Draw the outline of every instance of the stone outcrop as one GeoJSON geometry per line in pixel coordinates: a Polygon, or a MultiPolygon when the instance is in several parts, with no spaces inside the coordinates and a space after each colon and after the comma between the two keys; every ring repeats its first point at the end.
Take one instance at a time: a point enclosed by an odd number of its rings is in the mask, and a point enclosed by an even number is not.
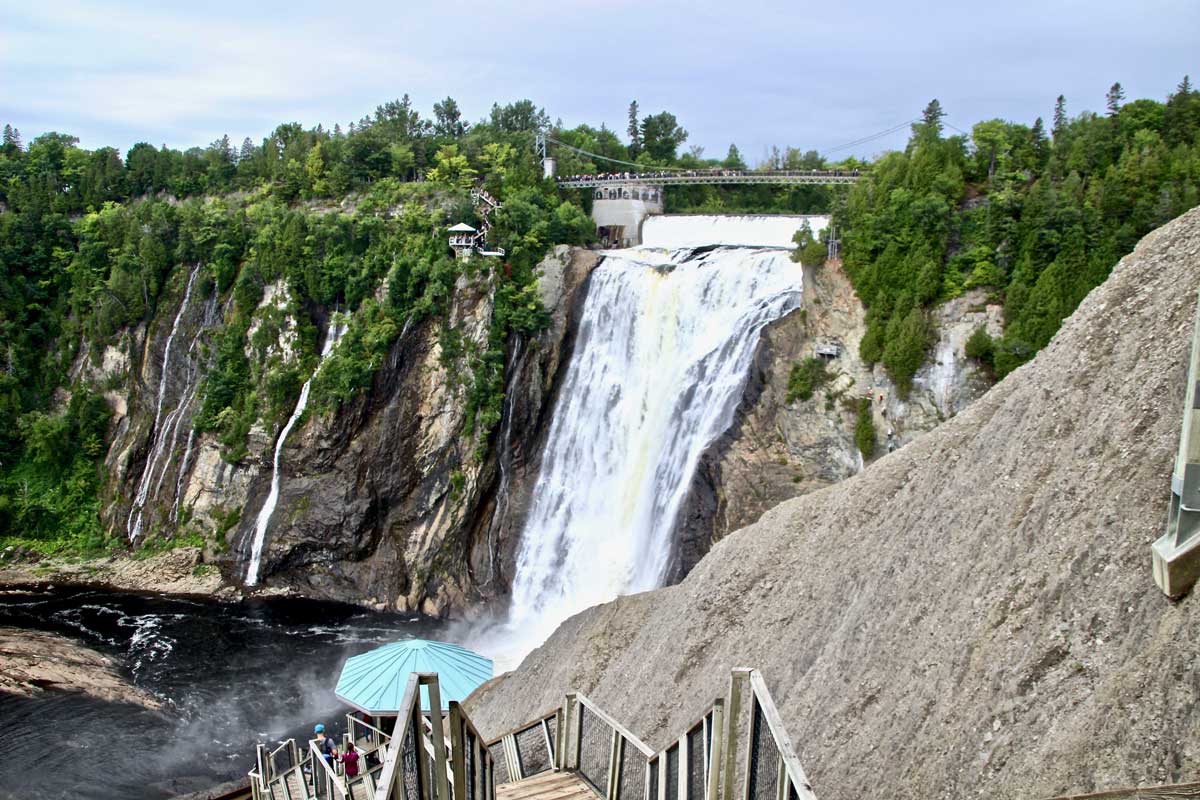
{"type": "Polygon", "coordinates": [[[36,696],[45,691],[77,691],[104,701],[134,703],[153,710],[161,709],[162,703],[151,694],[134,686],[120,674],[114,661],[98,652],[71,640],[51,633],[4,627],[0,627],[0,691],[36,696]]]}
{"type": "Polygon", "coordinates": [[[681,584],[597,606],[570,619],[515,671],[494,681],[469,702],[469,713],[487,737],[560,702],[572,688],[586,693],[655,747],[662,747],[724,689],[732,666],[761,668],[819,798],[973,797],[1022,798],[1182,780],[1200,770],[1200,706],[1195,679],[1200,620],[1194,595],[1174,604],[1161,594],[1151,578],[1149,544],[1160,534],[1175,451],[1200,271],[1200,208],[1148,235],[1085,300],[1045,350],[955,417],[848,480],[783,504],[717,543],[681,584]]]}
{"type": "Polygon", "coordinates": [[[965,355],[965,341],[978,326],[997,337],[1001,332],[1001,306],[990,304],[981,289],[938,305],[933,312],[939,336],[928,363],[916,374],[909,397],[901,399],[882,366],[863,363],[858,348],[866,329],[865,310],[838,262],[804,270],[804,294],[801,308],[771,325],[763,335],[740,409],[730,430],[709,448],[703,457],[679,523],[680,577],[721,537],[758,519],[763,512],[783,501],[842,481],[861,471],[865,462],[854,440],[858,399],[869,398],[877,436],[877,457],[910,442],[976,401],[991,386],[991,379],[965,355]],[[837,353],[825,361],[830,380],[808,400],[788,400],[788,378],[793,364],[817,356],[819,350],[837,353]]]}
{"type": "Polygon", "coordinates": [[[136,559],[112,555],[85,561],[51,558],[31,559],[35,554],[14,554],[15,558],[5,558],[9,553],[0,553],[0,585],[31,585],[45,582],[69,584],[93,584],[122,590],[187,595],[213,595],[223,598],[233,598],[234,590],[224,582],[218,567],[203,562],[203,553],[199,547],[179,547],[154,556],[136,559]]]}

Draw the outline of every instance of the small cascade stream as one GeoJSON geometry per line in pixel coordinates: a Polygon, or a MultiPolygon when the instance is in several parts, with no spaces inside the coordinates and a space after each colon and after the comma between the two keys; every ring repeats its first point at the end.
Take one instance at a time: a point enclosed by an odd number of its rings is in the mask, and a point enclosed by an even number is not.
{"type": "Polygon", "coordinates": [[[158,464],[164,453],[169,435],[168,430],[173,428],[172,422],[177,419],[186,403],[186,399],[182,396],[180,403],[168,414],[168,425],[163,425],[163,409],[168,381],[171,374],[171,359],[173,346],[182,320],[188,308],[193,288],[201,266],[198,262],[189,275],[184,295],[165,346],[159,382],[151,448],[151,454],[141,475],[127,523],[127,535],[132,542],[142,533],[143,512],[158,464]]]}
{"type": "MultiPolygon", "coordinates": [[[[258,583],[261,560],[266,534],[278,500],[280,484],[280,459],[287,437],[306,409],[312,381],[311,375],[303,385],[296,405],[290,417],[278,436],[274,451],[272,467],[272,478],[269,493],[256,519],[251,555],[248,564],[245,579],[246,586],[254,586],[258,583]]],[[[338,320],[336,313],[321,351],[317,369],[320,370],[320,364],[332,351],[348,327],[338,320]]]]}
{"type": "MultiPolygon", "coordinates": [[[[507,623],[480,638],[502,668],[510,668],[569,616],[615,597],[661,586],[671,565],[677,517],[704,450],[732,424],[763,327],[800,306],[803,268],[791,260],[790,240],[803,218],[745,217],[659,217],[648,220],[643,233],[652,244],[609,253],[592,274],[571,362],[556,404],[539,475],[521,537],[507,623]],[[743,243],[698,250],[707,243],[743,243]]],[[[818,231],[826,220],[812,217],[811,226],[818,231]]]]}

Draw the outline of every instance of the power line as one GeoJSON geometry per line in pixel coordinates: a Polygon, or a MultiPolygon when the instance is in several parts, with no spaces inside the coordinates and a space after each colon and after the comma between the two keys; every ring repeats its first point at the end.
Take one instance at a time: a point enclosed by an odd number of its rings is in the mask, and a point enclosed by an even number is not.
{"type": "Polygon", "coordinates": [[[918,117],[895,125],[890,128],[862,138],[826,149],[821,155],[825,155],[865,144],[895,133],[912,124],[921,120],[918,117]]]}
{"type": "MultiPolygon", "coordinates": [[[[547,136],[546,141],[554,143],[562,147],[592,158],[597,158],[623,165],[636,167],[640,169],[646,169],[645,165],[606,156],[581,149],[551,137],[547,136]]],[[[652,168],[655,171],[682,171],[686,168],[676,167],[662,167],[656,166],[652,168]]]]}

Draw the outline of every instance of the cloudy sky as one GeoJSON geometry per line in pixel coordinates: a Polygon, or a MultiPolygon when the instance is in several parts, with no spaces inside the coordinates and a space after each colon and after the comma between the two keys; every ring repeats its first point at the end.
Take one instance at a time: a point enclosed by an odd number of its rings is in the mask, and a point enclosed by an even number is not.
{"type": "MultiPolygon", "coordinates": [[[[529,97],[568,126],[584,122],[624,131],[627,103],[636,98],[644,112],[672,111],[708,155],[722,156],[733,141],[752,163],[772,144],[826,150],[916,117],[929,98],[938,97],[957,127],[995,116],[1028,122],[1038,115],[1049,117],[1056,95],[1066,94],[1070,112],[1102,109],[1106,87],[1119,80],[1130,97],[1164,98],[1187,72],[1200,84],[1200,3],[1195,0],[938,0],[934,2],[770,0],[663,2],[656,0],[493,0],[487,3],[416,0],[360,0],[229,3],[0,1],[0,121],[15,124],[27,139],[48,129],[76,134],[85,146],[128,146],[141,140],[183,148],[208,143],[224,134],[259,139],[281,122],[344,124],[407,92],[425,113],[447,94],[455,98],[471,121],[483,117],[492,103],[529,97]]],[[[864,155],[903,145],[905,131],[843,151],[864,155]]]]}

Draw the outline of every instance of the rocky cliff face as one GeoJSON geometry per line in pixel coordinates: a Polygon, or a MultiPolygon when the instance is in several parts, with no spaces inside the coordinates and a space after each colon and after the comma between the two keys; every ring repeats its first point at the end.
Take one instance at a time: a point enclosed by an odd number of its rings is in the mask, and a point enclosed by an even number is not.
{"type": "Polygon", "coordinates": [[[582,690],[655,747],[662,747],[724,689],[732,666],[761,668],[818,796],[830,800],[867,797],[1027,797],[1180,780],[1200,769],[1200,706],[1195,676],[1200,623],[1194,595],[1172,604],[1151,580],[1149,545],[1161,532],[1178,429],[1200,270],[1200,210],[1194,210],[1147,237],[1084,302],[1042,353],[940,427],[836,485],[784,503],[718,543],[681,584],[595,607],[570,619],[517,669],[479,692],[468,708],[484,735],[493,735],[561,701],[564,691],[582,690]]]}
{"type": "MultiPolygon", "coordinates": [[[[262,575],[267,591],[282,589],[437,615],[502,590],[531,465],[528,458],[548,413],[549,400],[585,279],[598,260],[592,253],[560,247],[541,264],[540,287],[553,324],[534,340],[513,342],[499,447],[483,447],[467,416],[468,377],[459,363],[444,357],[441,338],[449,328],[467,352],[485,347],[492,322],[492,289],[486,277],[462,278],[454,288],[447,324],[431,319],[404,328],[368,391],[331,413],[308,412],[290,434],[281,455],[280,495],[264,548],[262,575]]],[[[256,518],[269,490],[278,424],[251,428],[245,456],[230,464],[214,436],[192,432],[200,401],[198,389],[213,360],[213,336],[223,326],[226,309],[182,270],[176,270],[173,296],[148,328],[126,331],[120,343],[97,358],[84,350],[76,369],[105,388],[114,413],[103,513],[112,532],[144,538],[179,529],[211,536],[206,559],[219,565],[230,582],[241,582],[256,518]]],[[[282,284],[268,286],[251,325],[249,338],[256,360],[294,361],[298,310],[282,284]]],[[[329,326],[317,310],[317,323],[329,326]]]]}
{"type": "Polygon", "coordinates": [[[859,357],[859,344],[865,332],[865,311],[838,262],[806,270],[802,308],[773,324],[763,336],[741,408],[730,431],[706,450],[679,526],[682,571],[690,569],[717,539],[758,519],[764,511],[787,499],[806,494],[858,474],[867,461],[907,444],[976,401],[992,385],[988,376],[965,355],[965,341],[976,328],[983,327],[994,337],[1001,333],[1002,308],[988,303],[981,289],[939,305],[933,312],[939,338],[926,365],[916,374],[909,397],[901,400],[882,366],[865,364],[859,357]],[[809,400],[788,399],[789,374],[794,364],[823,354],[829,379],[809,400]],[[877,439],[876,455],[864,460],[854,438],[859,398],[869,398],[877,439]]]}

